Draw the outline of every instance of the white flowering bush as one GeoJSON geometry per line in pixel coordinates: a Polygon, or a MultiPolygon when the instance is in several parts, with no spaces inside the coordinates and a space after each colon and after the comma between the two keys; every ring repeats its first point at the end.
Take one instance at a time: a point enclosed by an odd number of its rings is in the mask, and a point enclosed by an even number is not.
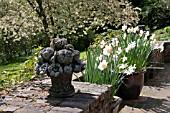
{"type": "Polygon", "coordinates": [[[150,35],[149,31],[144,31],[140,30],[138,26],[134,28],[132,27],[128,27],[124,25],[118,35],[115,36],[113,32],[107,33],[102,33],[105,35],[101,35],[101,41],[99,45],[93,45],[93,47],[88,49],[87,54],[87,66],[84,75],[85,80],[89,82],[103,84],[111,84],[115,87],[115,92],[120,85],[120,84],[124,76],[119,76],[122,75],[130,75],[137,72],[143,71],[146,69],[148,58],[150,54],[153,49],[158,49],[163,50],[163,45],[159,45],[154,38],[155,34],[150,35]]]}

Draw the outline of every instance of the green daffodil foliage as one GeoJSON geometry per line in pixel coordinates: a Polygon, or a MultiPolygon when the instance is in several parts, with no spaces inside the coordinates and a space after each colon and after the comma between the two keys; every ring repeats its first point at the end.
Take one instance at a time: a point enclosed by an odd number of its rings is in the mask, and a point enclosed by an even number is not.
{"type": "Polygon", "coordinates": [[[121,75],[130,75],[134,73],[135,72],[139,72],[145,70],[146,68],[147,61],[150,54],[153,49],[158,49],[163,50],[163,46],[156,43],[156,41],[154,38],[155,34],[151,34],[147,31],[140,30],[138,26],[133,28],[134,27],[130,27],[128,28],[125,24],[124,26],[123,24],[121,32],[120,30],[117,35],[113,35],[116,34],[112,31],[105,33],[101,34],[100,36],[100,40],[101,40],[99,44],[92,45],[92,47],[88,49],[87,54],[87,63],[86,70],[84,73],[84,80],[92,83],[105,84],[109,84],[113,85],[114,90],[113,94],[115,94],[118,88],[121,84],[124,77],[124,76],[121,75]]]}

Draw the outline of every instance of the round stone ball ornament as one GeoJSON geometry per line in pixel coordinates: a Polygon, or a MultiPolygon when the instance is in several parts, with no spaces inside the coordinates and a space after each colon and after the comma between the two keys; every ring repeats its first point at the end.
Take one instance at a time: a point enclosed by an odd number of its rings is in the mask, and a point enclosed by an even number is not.
{"type": "Polygon", "coordinates": [[[85,68],[85,63],[83,63],[80,59],[80,53],[79,51],[74,49],[73,45],[67,43],[67,39],[63,38],[62,39],[58,38],[55,38],[51,40],[50,47],[44,48],[44,49],[40,51],[40,57],[38,57],[38,62],[36,66],[36,74],[39,75],[46,75],[50,77],[52,85],[49,91],[49,96],[52,97],[62,98],[63,97],[67,97],[71,96],[75,94],[75,90],[72,84],[71,85],[73,71],[74,72],[77,73],[83,71],[85,68]]]}

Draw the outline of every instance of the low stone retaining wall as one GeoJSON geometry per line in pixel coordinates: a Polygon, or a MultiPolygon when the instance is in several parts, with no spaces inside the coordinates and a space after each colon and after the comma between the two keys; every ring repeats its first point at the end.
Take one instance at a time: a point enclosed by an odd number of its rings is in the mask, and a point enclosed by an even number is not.
{"type": "Polygon", "coordinates": [[[145,74],[145,83],[146,83],[148,78],[151,79],[153,79],[155,74],[156,76],[158,72],[162,70],[164,70],[164,64],[169,63],[170,63],[170,41],[157,41],[156,43],[160,44],[159,45],[163,44],[164,48],[165,49],[161,52],[158,50],[156,50],[152,51],[151,55],[150,55],[148,63],[149,63],[147,70],[145,74]]]}
{"type": "Polygon", "coordinates": [[[0,109],[0,113],[110,113],[111,111],[111,95],[112,89],[111,85],[101,85],[93,84],[82,82],[73,82],[73,84],[76,90],[76,94],[74,96],[67,98],[57,98],[59,99],[53,98],[48,98],[48,91],[51,85],[50,79],[49,78],[47,79],[34,81],[24,84],[20,85],[16,90],[1,91],[0,94],[0,102],[1,100],[0,109]]]}
{"type": "Polygon", "coordinates": [[[170,41],[166,41],[165,43],[164,41],[164,51],[165,49],[164,54],[164,62],[166,63],[170,63],[170,41]]]}
{"type": "Polygon", "coordinates": [[[152,51],[152,53],[150,57],[149,62],[165,63],[170,63],[170,41],[158,41],[155,43],[163,44],[164,48],[164,51],[162,52],[160,52],[157,50],[152,51]]]}

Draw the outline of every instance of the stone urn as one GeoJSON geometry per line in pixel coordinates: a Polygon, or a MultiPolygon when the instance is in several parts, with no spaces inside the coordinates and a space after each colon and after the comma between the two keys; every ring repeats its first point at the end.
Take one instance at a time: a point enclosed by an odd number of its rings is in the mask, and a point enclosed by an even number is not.
{"type": "Polygon", "coordinates": [[[44,49],[40,51],[40,57],[38,58],[38,62],[36,66],[36,74],[39,75],[46,75],[50,77],[52,85],[49,91],[49,96],[52,97],[59,97],[57,98],[68,97],[74,95],[75,91],[75,90],[72,84],[71,85],[73,71],[74,72],[77,73],[83,71],[85,66],[85,62],[84,64],[80,59],[80,53],[79,51],[74,49],[73,45],[67,43],[67,39],[63,38],[62,39],[56,38],[52,40],[51,39],[50,47],[44,48],[44,49]]]}

